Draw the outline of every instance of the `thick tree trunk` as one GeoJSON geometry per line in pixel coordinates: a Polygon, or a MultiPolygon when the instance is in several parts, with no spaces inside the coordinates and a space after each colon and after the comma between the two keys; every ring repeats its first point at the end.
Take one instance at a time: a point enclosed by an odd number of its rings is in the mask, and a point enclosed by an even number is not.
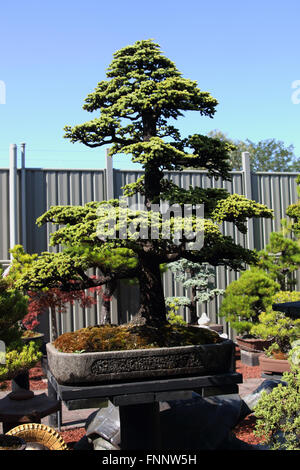
{"type": "Polygon", "coordinates": [[[148,211],[151,209],[151,203],[155,202],[157,205],[159,202],[159,198],[161,190],[161,180],[163,177],[163,172],[156,168],[146,168],[145,171],[144,187],[145,189],[145,205],[148,211]]]}
{"type": "Polygon", "coordinates": [[[191,299],[190,310],[190,323],[193,324],[197,324],[198,317],[197,316],[197,309],[196,294],[197,292],[196,287],[192,287],[191,299]]]}
{"type": "Polygon", "coordinates": [[[100,324],[110,324],[111,322],[111,299],[114,292],[117,284],[115,280],[108,282],[104,285],[102,292],[102,303],[100,315],[100,324]]]}
{"type": "Polygon", "coordinates": [[[165,300],[160,269],[160,265],[157,259],[150,255],[141,257],[140,262],[140,267],[141,267],[139,275],[140,295],[140,308],[138,314],[138,316],[143,318],[146,324],[157,327],[161,326],[167,323],[165,300]]]}
{"type": "Polygon", "coordinates": [[[56,316],[56,311],[54,307],[50,307],[51,319],[51,325],[52,341],[54,341],[58,336],[58,330],[56,316]]]}

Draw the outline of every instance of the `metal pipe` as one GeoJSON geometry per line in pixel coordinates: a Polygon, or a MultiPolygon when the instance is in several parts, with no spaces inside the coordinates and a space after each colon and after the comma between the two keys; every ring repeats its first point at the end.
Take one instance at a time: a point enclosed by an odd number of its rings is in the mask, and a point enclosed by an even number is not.
{"type": "Polygon", "coordinates": [[[106,178],[107,196],[106,194],[107,200],[113,199],[114,197],[114,189],[113,170],[113,164],[112,157],[109,156],[109,149],[106,149],[106,178]]]}
{"type": "Polygon", "coordinates": [[[25,151],[25,143],[21,143],[21,210],[22,230],[21,235],[22,243],[23,247],[26,252],[26,246],[27,242],[26,237],[26,187],[26,172],[25,151]]]}
{"type": "MultiPolygon", "coordinates": [[[[244,193],[247,199],[252,199],[252,186],[251,173],[250,160],[250,156],[249,152],[242,152],[242,167],[244,174],[244,193]]],[[[248,240],[248,248],[251,250],[255,249],[254,248],[254,230],[253,219],[248,219],[248,224],[247,222],[248,230],[247,238],[248,240]]]]}
{"type": "MultiPolygon", "coordinates": [[[[10,157],[9,180],[9,203],[10,225],[10,250],[17,244],[17,184],[17,144],[10,144],[10,157]]],[[[12,254],[10,254],[10,259],[12,259],[12,254]]]]}

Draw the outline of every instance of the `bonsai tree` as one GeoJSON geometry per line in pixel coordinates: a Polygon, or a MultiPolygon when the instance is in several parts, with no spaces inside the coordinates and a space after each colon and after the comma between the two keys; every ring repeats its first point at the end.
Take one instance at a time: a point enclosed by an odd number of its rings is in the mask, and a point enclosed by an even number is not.
{"type": "Polygon", "coordinates": [[[258,266],[263,269],[276,281],[280,284],[280,290],[292,291],[296,283],[295,272],[300,268],[300,247],[299,240],[290,237],[291,233],[286,220],[282,220],[282,230],[279,232],[272,232],[270,235],[270,240],[264,249],[258,252],[258,266]]]}
{"type": "Polygon", "coordinates": [[[216,296],[224,293],[223,289],[216,289],[213,281],[215,276],[213,267],[189,261],[184,258],[168,265],[169,269],[174,273],[174,277],[176,281],[180,282],[185,289],[191,289],[191,297],[166,297],[166,303],[171,309],[175,309],[180,306],[188,307],[190,316],[190,324],[196,324],[198,319],[197,312],[197,302],[207,302],[211,300],[216,296]]]}
{"type": "MultiPolygon", "coordinates": [[[[270,305],[267,310],[263,312],[259,315],[259,322],[252,327],[251,332],[263,339],[270,339],[273,341],[271,345],[265,353],[270,356],[280,359],[286,359],[288,354],[292,347],[293,342],[300,338],[300,319],[293,319],[281,312],[272,310],[270,305]]],[[[272,303],[282,303],[286,302],[299,301],[300,297],[300,292],[290,292],[284,291],[276,293],[273,297],[272,303]]]]}
{"type": "Polygon", "coordinates": [[[219,315],[225,317],[226,321],[230,322],[232,328],[238,333],[244,335],[250,335],[261,336],[253,328],[259,321],[260,314],[268,309],[272,305],[274,295],[280,288],[279,284],[272,279],[263,271],[256,268],[251,268],[243,273],[238,280],[231,282],[227,287],[225,291],[225,295],[220,308],[219,315]]]}
{"type": "MultiPolygon", "coordinates": [[[[0,384],[13,378],[20,373],[33,367],[41,357],[39,350],[39,346],[31,342],[27,346],[22,342],[21,337],[22,333],[20,329],[19,324],[27,313],[27,300],[20,291],[11,287],[8,281],[4,278],[0,277],[0,340],[4,342],[6,351],[4,363],[0,363],[0,384]]],[[[2,275],[2,269],[0,275],[2,275]]]]}
{"type": "Polygon", "coordinates": [[[134,183],[124,188],[124,194],[141,194],[144,198],[144,208],[138,211],[125,207],[116,200],[88,203],[83,206],[53,206],[37,220],[39,226],[48,223],[59,224],[59,229],[51,235],[51,245],[56,246],[90,246],[98,254],[94,259],[77,255],[71,256],[66,250],[58,253],[44,253],[37,258],[32,266],[18,283],[19,287],[27,289],[38,289],[59,287],[64,290],[84,289],[101,285],[120,279],[137,278],[140,289],[140,306],[137,318],[148,325],[158,327],[167,324],[166,306],[159,266],[183,259],[197,263],[207,263],[213,266],[223,265],[236,270],[243,269],[246,264],[255,262],[255,253],[235,243],[231,236],[222,235],[218,224],[226,221],[232,223],[243,233],[247,232],[246,223],[249,217],[272,217],[272,212],[265,206],[235,194],[231,195],[224,190],[197,188],[182,190],[165,176],[166,172],[173,170],[180,171],[190,168],[206,169],[210,177],[231,180],[229,158],[230,144],[197,133],[183,138],[173,123],[187,111],[195,111],[204,116],[212,118],[216,111],[217,101],[208,92],[199,90],[196,82],[182,77],[175,64],[161,53],[159,46],[150,40],[141,40],[116,52],[107,72],[107,79],[100,82],[94,91],[87,96],[83,108],[89,112],[101,113],[86,123],[65,127],[65,137],[72,142],[78,142],[92,148],[110,145],[110,155],[131,154],[133,162],[141,163],[145,174],[134,183]],[[121,248],[129,249],[136,256],[136,266],[110,265],[107,252],[114,253],[121,248]],[[160,201],[169,201],[176,206],[167,218],[163,206],[152,208],[160,201]],[[89,268],[98,268],[101,274],[94,280],[88,273],[89,268]],[[189,214],[179,215],[177,209],[183,210],[182,204],[189,204],[189,214]],[[200,217],[196,207],[204,204],[204,217],[200,217]],[[204,241],[200,248],[197,234],[204,235],[204,241]]]}
{"type": "Polygon", "coordinates": [[[265,439],[264,444],[271,450],[300,450],[300,442],[299,438],[300,430],[300,418],[299,414],[300,406],[300,396],[299,392],[300,384],[299,351],[299,346],[295,343],[289,354],[289,361],[291,365],[291,372],[284,372],[282,380],[285,384],[281,383],[274,387],[270,393],[263,392],[254,410],[254,414],[257,419],[254,434],[265,439]]]}

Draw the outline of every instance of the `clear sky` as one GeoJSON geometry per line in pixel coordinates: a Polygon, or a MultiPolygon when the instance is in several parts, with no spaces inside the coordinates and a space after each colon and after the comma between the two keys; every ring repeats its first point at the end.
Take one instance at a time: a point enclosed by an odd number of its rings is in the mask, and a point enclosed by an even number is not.
{"type": "MultiPolygon", "coordinates": [[[[239,0],[153,0],[146,2],[135,0],[84,0],[55,0],[43,2],[35,0],[16,0],[12,2],[2,2],[0,10],[0,85],[6,84],[6,104],[0,104],[0,167],[8,167],[8,144],[25,142],[27,146],[27,166],[50,168],[103,168],[105,164],[105,151],[103,147],[90,149],[81,144],[72,144],[63,137],[65,125],[75,125],[90,119],[94,116],[82,109],[83,100],[95,87],[99,81],[106,78],[105,73],[115,51],[138,40],[152,38],[160,45],[164,54],[174,61],[183,76],[197,81],[200,89],[210,92],[219,102],[214,119],[203,117],[192,111],[178,122],[182,134],[203,133],[219,128],[232,139],[250,139],[256,142],[263,139],[275,138],[295,147],[295,154],[300,157],[300,104],[292,103],[292,83],[298,80],[300,89],[300,0],[247,0],[243,2],[239,0]]],[[[130,162],[119,157],[113,162],[116,168],[129,168],[130,162]]]]}

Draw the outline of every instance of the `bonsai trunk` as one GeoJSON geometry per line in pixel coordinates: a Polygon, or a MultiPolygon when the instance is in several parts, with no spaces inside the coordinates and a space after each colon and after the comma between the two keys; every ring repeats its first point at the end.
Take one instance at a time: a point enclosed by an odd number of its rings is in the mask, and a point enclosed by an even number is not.
{"type": "Polygon", "coordinates": [[[110,309],[111,299],[116,287],[116,281],[114,280],[105,284],[102,293],[102,303],[100,315],[100,324],[107,324],[111,323],[111,314],[110,309]]]}
{"type": "Polygon", "coordinates": [[[52,341],[54,341],[58,336],[58,330],[57,325],[56,312],[55,307],[50,307],[51,319],[51,325],[52,341]]]}
{"type": "Polygon", "coordinates": [[[197,316],[197,308],[196,297],[197,291],[195,286],[193,286],[192,289],[191,295],[190,314],[190,323],[193,324],[197,324],[198,317],[197,316]]]}
{"type": "Polygon", "coordinates": [[[162,282],[159,262],[151,255],[141,257],[140,262],[139,282],[140,288],[140,308],[138,312],[138,316],[143,318],[146,324],[156,327],[162,326],[167,323],[165,300],[162,282]]]}

